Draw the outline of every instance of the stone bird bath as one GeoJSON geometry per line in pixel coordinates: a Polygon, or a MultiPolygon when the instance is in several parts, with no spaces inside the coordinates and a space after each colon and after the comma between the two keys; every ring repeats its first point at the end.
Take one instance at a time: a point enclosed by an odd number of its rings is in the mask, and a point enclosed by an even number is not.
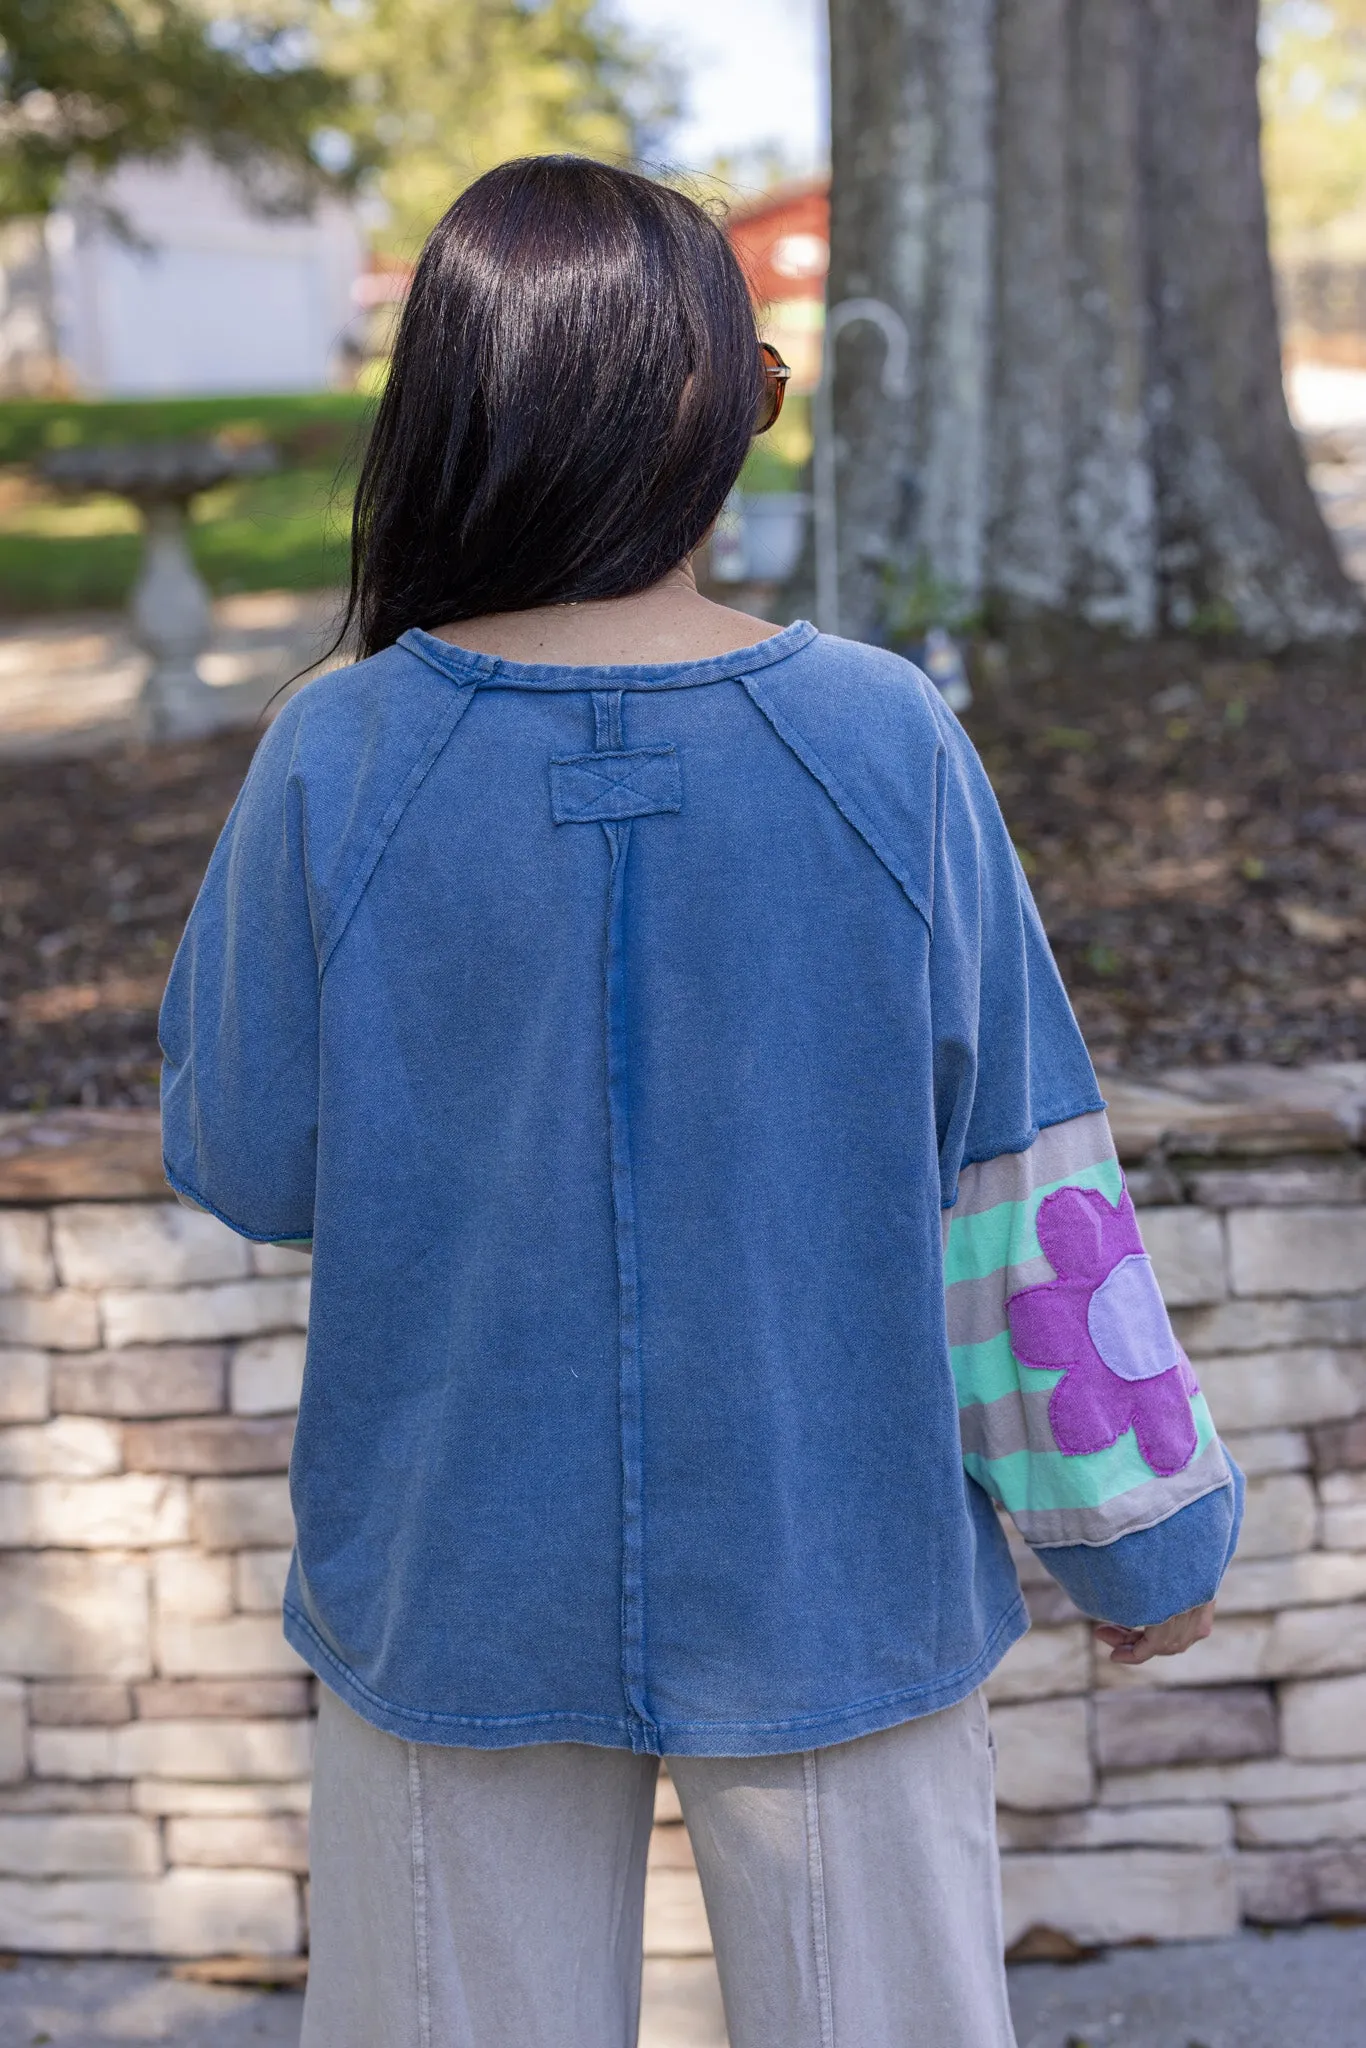
{"type": "Polygon", "coordinates": [[[211,439],[84,447],[60,451],[45,458],[38,467],[45,480],[68,494],[107,492],[123,496],[136,505],[146,531],[142,563],[129,603],[135,637],[151,658],[135,714],[142,737],[159,740],[200,736],[222,722],[221,699],[199,673],[198,658],[212,635],[210,594],[194,565],[187,543],[189,505],[195,495],[225,482],[265,474],[278,466],[278,454],[268,443],[230,446],[211,439]]]}

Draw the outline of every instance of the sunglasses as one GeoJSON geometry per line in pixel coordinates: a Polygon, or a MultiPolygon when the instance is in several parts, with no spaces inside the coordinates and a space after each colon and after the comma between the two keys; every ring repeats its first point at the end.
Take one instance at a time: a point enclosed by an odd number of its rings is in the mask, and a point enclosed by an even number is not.
{"type": "Polygon", "coordinates": [[[772,343],[760,342],[759,346],[764,376],[764,392],[761,400],[755,432],[761,434],[769,430],[776,422],[783,408],[786,388],[792,372],[772,343]]]}

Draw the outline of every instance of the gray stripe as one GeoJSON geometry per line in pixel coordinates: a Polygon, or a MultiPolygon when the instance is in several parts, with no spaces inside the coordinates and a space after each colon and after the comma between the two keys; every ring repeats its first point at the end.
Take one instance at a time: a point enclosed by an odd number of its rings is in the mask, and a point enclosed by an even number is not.
{"type": "Polygon", "coordinates": [[[1075,1544],[1099,1547],[1162,1522],[1180,1509],[1231,1481],[1221,1442],[1216,1437],[1190,1466],[1174,1477],[1152,1479],[1096,1507],[1012,1512],[1012,1519],[1023,1538],[1034,1548],[1075,1544]]]}
{"type": "Polygon", "coordinates": [[[963,1452],[993,1459],[1008,1456],[1023,1450],[1055,1452],[1057,1447],[1047,1415],[1051,1391],[1033,1390],[1008,1394],[992,1402],[971,1404],[958,1410],[963,1452]]]}
{"type": "Polygon", "coordinates": [[[1055,1276],[1052,1266],[1042,1255],[977,1278],[956,1282],[945,1290],[945,1300],[949,1343],[955,1345],[983,1342],[1007,1330],[1006,1297],[1028,1286],[1050,1282],[1055,1276]]]}
{"type": "Polygon", "coordinates": [[[1105,1112],[1096,1110],[1042,1130],[1032,1146],[1021,1152],[1009,1153],[963,1168],[959,1178],[958,1200],[949,1214],[951,1218],[981,1213],[1004,1202],[1024,1200],[1036,1188],[1065,1179],[1076,1173],[1117,1157],[1105,1112]]]}

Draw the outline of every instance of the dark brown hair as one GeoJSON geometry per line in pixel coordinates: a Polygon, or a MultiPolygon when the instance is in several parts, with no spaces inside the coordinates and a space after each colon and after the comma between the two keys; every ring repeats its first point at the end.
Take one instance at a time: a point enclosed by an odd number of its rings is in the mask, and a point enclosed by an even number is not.
{"type": "Polygon", "coordinates": [[[518,159],[489,172],[464,191],[430,235],[416,269],[360,477],[354,512],[351,589],[345,628],[366,655],[390,644],[405,629],[546,604],[624,595],[647,588],[688,556],[710,528],[738,475],[754,430],[764,386],[753,309],[743,277],[720,226],[694,201],[645,177],[581,157],[549,156],[518,159]]]}

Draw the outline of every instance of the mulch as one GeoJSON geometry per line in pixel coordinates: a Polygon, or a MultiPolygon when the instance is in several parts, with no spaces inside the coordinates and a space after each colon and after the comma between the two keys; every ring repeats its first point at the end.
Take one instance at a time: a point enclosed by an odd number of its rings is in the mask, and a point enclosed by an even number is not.
{"type": "Polygon", "coordinates": [[[64,1105],[125,1106],[156,1103],[159,1069],[155,1016],[170,961],[214,845],[260,735],[236,730],[200,744],[147,748],[128,746],[78,758],[0,762],[0,1104],[15,1111],[64,1105]]]}
{"type": "Polygon", "coordinates": [[[969,718],[1025,865],[1093,1057],[1101,1068],[1151,1074],[1173,1065],[1255,1061],[1288,1065],[1366,1055],[1366,649],[1289,655],[1272,662],[1170,642],[1158,647],[1100,646],[1034,676],[987,673],[969,718]]]}
{"type": "MultiPolygon", "coordinates": [[[[1172,1065],[1366,1058],[1366,656],[1360,651],[1265,660],[1181,642],[1143,648],[1097,645],[1050,662],[1011,663],[991,647],[974,657],[975,704],[966,721],[987,762],[1093,1053],[1102,1068],[1154,1073],[1172,1065]]],[[[157,1098],[156,1006],[172,953],[215,839],[251,756],[256,734],[236,731],[201,744],[117,749],[84,758],[0,763],[0,1105],[15,1110],[64,1105],[149,1105],[157,1098]]]]}

